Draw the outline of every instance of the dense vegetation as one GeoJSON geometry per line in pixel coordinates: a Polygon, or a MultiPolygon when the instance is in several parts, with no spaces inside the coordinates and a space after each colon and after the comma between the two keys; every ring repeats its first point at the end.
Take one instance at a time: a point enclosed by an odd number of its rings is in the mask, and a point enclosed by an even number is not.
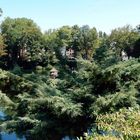
{"type": "MultiPolygon", "coordinates": [[[[81,122],[96,122],[96,132],[91,136],[87,136],[87,139],[110,139],[136,139],[140,138],[139,106],[140,90],[140,34],[139,25],[135,29],[130,26],[124,26],[124,27],[112,30],[110,36],[103,32],[97,32],[96,28],[91,28],[88,26],[79,27],[78,25],[71,26],[64,26],[58,29],[53,30],[49,30],[43,34],[40,29],[31,19],[21,18],[12,19],[8,17],[1,23],[0,46],[0,98],[1,106],[10,117],[3,122],[1,122],[1,128],[10,131],[18,131],[22,130],[22,133],[26,135],[30,135],[29,139],[40,139],[47,133],[41,131],[47,129],[49,131],[56,129],[55,133],[61,131],[65,131],[67,125],[80,125],[81,122]],[[51,71],[54,67],[59,74],[52,77],[51,71]],[[104,131],[105,135],[106,136],[100,135],[100,131],[104,131]],[[57,123],[57,129],[55,127],[57,123]],[[123,124],[123,127],[119,126],[123,124]],[[112,133],[114,130],[115,134],[112,133]]],[[[48,135],[46,139],[51,139],[48,135]]]]}
{"type": "Polygon", "coordinates": [[[139,109],[127,108],[129,109],[122,109],[118,112],[117,112],[110,114],[100,115],[98,116],[96,121],[98,129],[98,132],[100,129],[100,132],[104,133],[104,135],[100,135],[97,133],[95,133],[91,136],[87,136],[87,140],[98,139],[96,140],[100,139],[111,140],[139,140],[140,134],[140,113],[139,109]]]}

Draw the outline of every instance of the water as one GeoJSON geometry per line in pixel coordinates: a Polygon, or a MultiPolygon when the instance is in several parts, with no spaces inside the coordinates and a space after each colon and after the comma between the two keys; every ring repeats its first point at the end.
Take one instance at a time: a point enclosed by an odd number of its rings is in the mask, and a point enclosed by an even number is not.
{"type": "MultiPolygon", "coordinates": [[[[26,136],[18,136],[15,132],[11,133],[1,132],[0,135],[0,140],[28,140],[24,137],[26,136]]],[[[74,139],[74,137],[66,136],[61,139],[62,140],[77,140],[76,136],[74,139]]],[[[56,139],[51,139],[54,140],[56,139]]],[[[42,140],[41,138],[40,140],[42,140]]],[[[38,138],[38,140],[39,140],[39,139],[38,138]]]]}
{"type": "MultiPolygon", "coordinates": [[[[70,134],[64,136],[60,134],[56,133],[58,134],[54,134],[54,131],[53,134],[49,133],[50,134],[45,134],[41,135],[43,134],[32,135],[34,136],[30,135],[25,135],[27,134],[23,135],[20,135],[15,132],[11,133],[5,132],[0,132],[0,140],[78,140],[77,136],[73,136],[76,134],[71,135],[73,134],[70,135],[70,134]]],[[[48,131],[46,130],[41,130],[44,131],[48,131]]],[[[80,137],[79,135],[78,137],[80,137]]]]}
{"type": "MultiPolygon", "coordinates": [[[[10,133],[6,132],[0,132],[0,140],[26,140],[25,136],[19,136],[14,132],[10,133]]],[[[0,121],[5,121],[7,119],[7,115],[2,111],[4,109],[0,108],[0,121]]]]}
{"type": "Polygon", "coordinates": [[[61,139],[63,140],[77,140],[76,136],[74,139],[74,137],[66,136],[61,139]]]}
{"type": "MultiPolygon", "coordinates": [[[[59,127],[57,123],[55,126],[50,127],[50,129],[44,129],[44,128],[40,131],[33,135],[29,133],[24,132],[24,134],[23,135],[20,129],[19,132],[14,132],[10,133],[6,132],[0,132],[0,140],[77,140],[77,136],[78,137],[82,136],[84,132],[87,132],[89,134],[91,133],[91,129],[87,129],[87,126],[83,126],[85,125],[85,122],[81,123],[79,123],[75,125],[76,126],[69,124],[64,125],[66,126],[62,126],[62,123],[59,127]]],[[[7,116],[0,107],[0,121],[4,121],[7,120],[7,116]]]]}
{"type": "Polygon", "coordinates": [[[5,120],[6,115],[5,114],[3,111],[0,111],[0,120],[5,120]]]}
{"type": "Polygon", "coordinates": [[[21,136],[17,136],[17,134],[15,132],[11,133],[1,132],[0,135],[0,140],[25,140],[27,139],[23,136],[19,137],[21,136]]]}

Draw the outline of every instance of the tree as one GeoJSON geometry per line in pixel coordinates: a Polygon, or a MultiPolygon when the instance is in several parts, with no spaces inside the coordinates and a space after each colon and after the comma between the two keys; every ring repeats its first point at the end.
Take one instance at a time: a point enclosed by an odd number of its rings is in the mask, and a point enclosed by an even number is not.
{"type": "Polygon", "coordinates": [[[4,43],[4,39],[2,35],[0,33],[0,67],[4,68],[5,64],[5,56],[7,55],[6,51],[5,47],[6,49],[6,45],[4,43]]]}
{"type": "Polygon", "coordinates": [[[111,46],[108,38],[109,38],[105,33],[99,32],[99,47],[95,50],[94,59],[100,66],[104,68],[112,65],[118,62],[116,55],[116,53],[113,49],[112,47],[114,46],[111,46]]]}
{"type": "MultiPolygon", "coordinates": [[[[5,53],[5,49],[4,51],[5,46],[3,37],[0,33],[0,57],[4,55],[5,53]]],[[[1,16],[3,12],[1,8],[0,9],[0,16],[1,16]]]]}
{"type": "Polygon", "coordinates": [[[57,42],[57,38],[58,40],[57,35],[57,30],[53,30],[49,29],[50,30],[46,31],[43,37],[44,37],[46,46],[47,46],[48,52],[48,56],[47,54],[48,58],[48,63],[52,65],[55,65],[58,61],[58,59],[56,57],[56,53],[59,54],[58,51],[59,53],[59,48],[57,42]]]}
{"type": "Polygon", "coordinates": [[[0,15],[1,17],[3,12],[1,8],[0,7],[0,15]]]}
{"type": "Polygon", "coordinates": [[[128,50],[127,50],[130,56],[137,58],[140,57],[140,37],[135,43],[133,47],[132,47],[128,50]]]}
{"type": "Polygon", "coordinates": [[[6,54],[5,50],[5,46],[4,41],[2,35],[0,35],[0,57],[6,54]]]}
{"type": "Polygon", "coordinates": [[[74,25],[72,28],[72,34],[71,32],[72,40],[71,45],[74,50],[76,58],[77,57],[79,57],[80,53],[80,27],[78,25],[74,25]]]}
{"type": "Polygon", "coordinates": [[[58,43],[59,47],[71,47],[69,46],[71,42],[71,31],[72,31],[70,27],[68,26],[64,26],[62,27],[57,31],[58,43]]]}
{"type": "Polygon", "coordinates": [[[15,64],[20,63],[25,60],[34,61],[37,59],[36,56],[40,56],[39,54],[43,47],[42,44],[42,34],[38,26],[30,19],[24,18],[20,18],[12,19],[8,17],[2,22],[1,27],[1,31],[5,39],[5,43],[7,46],[7,56],[12,65],[17,65],[15,64]]]}
{"type": "Polygon", "coordinates": [[[94,115],[98,115],[102,113],[111,112],[113,112],[123,107],[134,107],[139,106],[139,99],[138,101],[139,95],[139,90],[140,68],[140,64],[138,60],[132,60],[134,59],[127,61],[123,62],[123,61],[109,67],[98,72],[100,73],[96,74],[94,79],[92,79],[93,81],[93,92],[95,96],[96,94],[96,100],[91,107],[92,112],[94,115]]]}
{"type": "Polygon", "coordinates": [[[96,119],[97,131],[95,132],[91,135],[90,136],[86,135],[86,140],[94,140],[92,139],[101,140],[139,140],[140,135],[139,130],[140,132],[140,127],[139,123],[140,115],[139,116],[140,111],[139,109],[131,108],[125,109],[127,108],[122,108],[124,109],[121,109],[117,112],[111,114],[99,115],[96,119]]]}
{"type": "Polygon", "coordinates": [[[110,44],[114,50],[116,54],[118,60],[121,60],[121,52],[124,51],[126,52],[128,56],[130,56],[132,48],[133,48],[135,43],[138,39],[140,37],[138,33],[138,32],[135,31],[132,27],[128,25],[129,26],[124,26],[124,27],[112,30],[112,31],[109,37],[109,40],[108,40],[110,44]]]}
{"type": "Polygon", "coordinates": [[[81,54],[84,59],[91,60],[93,59],[93,55],[95,52],[96,47],[97,49],[98,43],[98,35],[96,29],[97,28],[94,28],[90,29],[89,26],[86,25],[86,26],[81,27],[80,30],[80,48],[81,54]]]}

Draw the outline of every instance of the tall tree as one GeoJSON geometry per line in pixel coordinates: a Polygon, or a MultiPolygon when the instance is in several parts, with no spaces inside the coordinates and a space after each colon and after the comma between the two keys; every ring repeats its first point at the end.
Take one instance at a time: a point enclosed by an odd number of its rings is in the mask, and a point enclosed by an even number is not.
{"type": "Polygon", "coordinates": [[[98,43],[98,35],[96,29],[97,28],[94,28],[90,29],[89,26],[86,25],[80,28],[80,50],[83,58],[88,60],[92,60],[93,56],[94,53],[98,43]]]}
{"type": "Polygon", "coordinates": [[[65,26],[61,27],[57,32],[58,42],[59,47],[69,47],[69,46],[71,42],[71,31],[72,33],[71,27],[67,26],[65,26]]]}
{"type": "Polygon", "coordinates": [[[119,59],[121,59],[121,52],[123,51],[127,52],[127,55],[130,55],[131,50],[133,47],[136,41],[138,40],[139,36],[138,32],[135,31],[132,27],[128,25],[129,26],[124,26],[124,27],[112,30],[111,34],[109,38],[109,42],[111,46],[112,44],[112,47],[115,51],[118,58],[119,59]]]}
{"type": "Polygon", "coordinates": [[[12,63],[14,65],[19,61],[27,60],[28,59],[30,61],[35,60],[38,55],[39,58],[39,54],[42,46],[40,42],[42,37],[42,34],[38,26],[30,19],[24,18],[20,18],[12,19],[8,17],[2,22],[1,27],[1,31],[5,39],[5,42],[7,46],[7,51],[8,55],[7,55],[9,59],[12,63]]]}
{"type": "Polygon", "coordinates": [[[78,25],[74,25],[72,28],[72,34],[71,32],[72,40],[71,45],[74,50],[76,58],[77,56],[77,59],[80,55],[80,27],[78,25]]]}

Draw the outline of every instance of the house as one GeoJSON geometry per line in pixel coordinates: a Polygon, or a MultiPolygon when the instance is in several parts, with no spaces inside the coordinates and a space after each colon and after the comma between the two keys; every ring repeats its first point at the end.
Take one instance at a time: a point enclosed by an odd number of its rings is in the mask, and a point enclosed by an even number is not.
{"type": "Polygon", "coordinates": [[[121,53],[121,57],[123,61],[124,61],[128,60],[128,56],[127,56],[126,52],[122,51],[121,53]]]}
{"type": "Polygon", "coordinates": [[[74,56],[74,50],[71,48],[70,48],[66,50],[66,54],[67,58],[73,58],[74,56]]]}
{"type": "Polygon", "coordinates": [[[19,53],[18,58],[21,57],[21,58],[25,58],[25,56],[27,52],[27,48],[26,47],[22,47],[24,48],[21,48],[19,53]]]}

